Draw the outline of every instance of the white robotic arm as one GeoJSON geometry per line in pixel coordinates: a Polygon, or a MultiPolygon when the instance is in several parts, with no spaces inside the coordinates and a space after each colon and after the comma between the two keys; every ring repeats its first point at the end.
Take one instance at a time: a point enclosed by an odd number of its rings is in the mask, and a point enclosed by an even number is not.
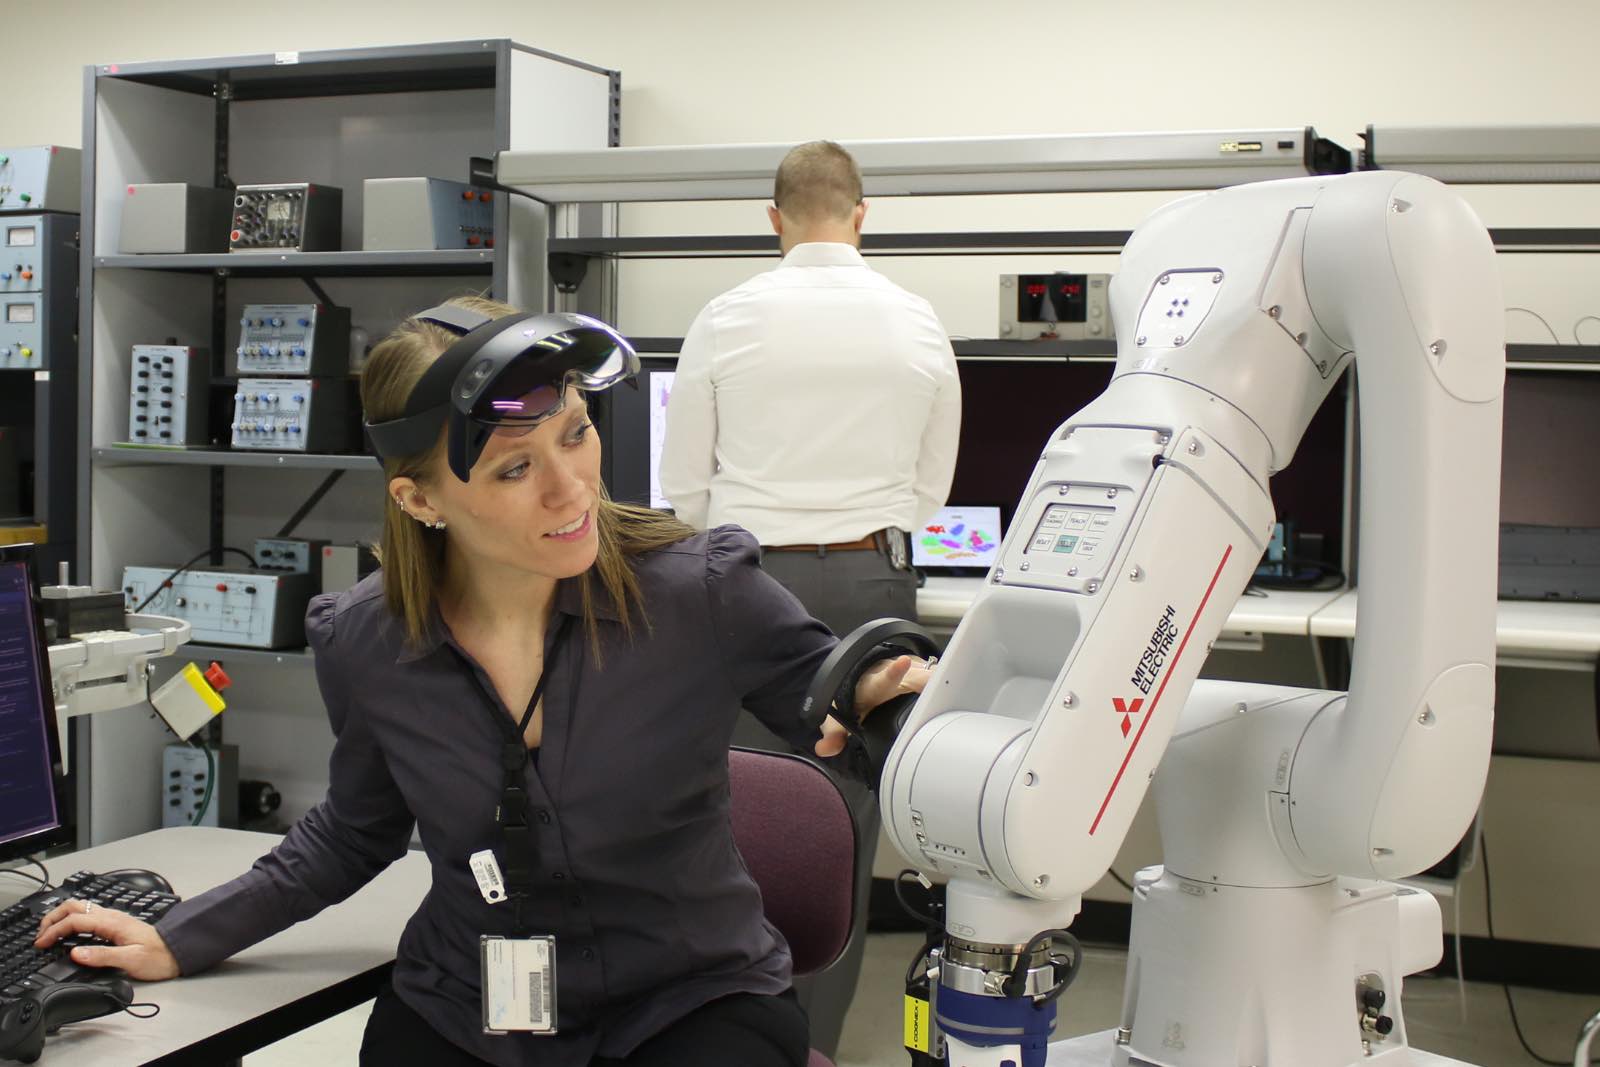
{"type": "MultiPolygon", "coordinates": [[[[1041,998],[1008,997],[1007,974],[1027,969],[1035,993],[1051,973],[1041,952],[1018,964],[1038,932],[1067,924],[1115,855],[1159,763],[1166,865],[1140,881],[1122,1053],[1142,1063],[1199,1067],[1344,1064],[1361,1057],[1361,1034],[1356,987],[1338,978],[1344,959],[1299,982],[1272,972],[1228,926],[1280,904],[1285,938],[1328,909],[1338,874],[1394,877],[1424,868],[1450,849],[1470,822],[1486,774],[1491,718],[1502,337],[1493,247],[1468,207],[1435,181],[1388,172],[1255,184],[1184,199],[1158,212],[1133,234],[1111,287],[1120,361],[1107,391],[1061,426],[1045,447],[989,581],[960,626],[892,751],[881,784],[887,832],[912,864],[950,878],[935,1010],[955,1067],[1042,1063],[1049,1011],[1041,998]],[[1206,653],[1257,564],[1274,520],[1267,478],[1286,464],[1335,378],[1360,353],[1363,468],[1359,541],[1363,608],[1350,696],[1204,686],[1189,700],[1206,653]],[[1252,1021],[1294,998],[1314,1004],[1258,1026],[1252,1021]]],[[[1428,907],[1383,897],[1409,918],[1362,926],[1391,949],[1367,973],[1398,989],[1397,967],[1427,964],[1428,907]]],[[[1303,949],[1332,958],[1339,922],[1326,919],[1303,949]]]]}

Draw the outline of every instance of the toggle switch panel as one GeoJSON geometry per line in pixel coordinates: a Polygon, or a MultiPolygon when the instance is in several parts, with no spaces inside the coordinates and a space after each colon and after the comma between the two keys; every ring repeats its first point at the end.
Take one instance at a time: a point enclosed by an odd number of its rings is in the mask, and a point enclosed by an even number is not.
{"type": "Polygon", "coordinates": [[[179,447],[201,446],[208,443],[207,422],[207,405],[210,376],[210,362],[207,350],[193,347],[160,345],[134,345],[131,358],[128,441],[137,444],[179,447]]]}

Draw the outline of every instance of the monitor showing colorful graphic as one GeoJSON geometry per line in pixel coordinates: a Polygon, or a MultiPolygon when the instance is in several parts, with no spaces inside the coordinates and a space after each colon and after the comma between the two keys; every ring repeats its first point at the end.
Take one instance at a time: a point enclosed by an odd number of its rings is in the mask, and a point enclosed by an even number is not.
{"type": "Polygon", "coordinates": [[[949,506],[939,510],[922,528],[912,534],[913,564],[920,568],[943,571],[986,571],[997,557],[1002,535],[1000,507],[990,506],[949,506]]]}

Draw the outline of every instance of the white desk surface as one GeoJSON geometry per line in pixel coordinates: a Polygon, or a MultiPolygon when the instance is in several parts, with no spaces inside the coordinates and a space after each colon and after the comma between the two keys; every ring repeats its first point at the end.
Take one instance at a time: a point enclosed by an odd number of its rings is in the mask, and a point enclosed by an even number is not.
{"type": "MultiPolygon", "coordinates": [[[[1114,1031],[1107,1030],[1098,1033],[1050,1043],[1046,1067],[1111,1067],[1114,1048],[1114,1031]]],[[[1416,1067],[1471,1067],[1461,1061],[1448,1059],[1419,1049],[1412,1049],[1409,1063],[1416,1067]]]]}
{"type": "MultiPolygon", "coordinates": [[[[1497,616],[1497,648],[1502,659],[1591,662],[1600,656],[1600,604],[1544,601],[1499,601],[1497,616]]],[[[1357,593],[1354,589],[1319,592],[1271,590],[1260,596],[1246,594],[1236,603],[1223,630],[1224,635],[1258,634],[1350,638],[1356,633],[1357,593]]],[[[984,579],[929,576],[917,596],[918,615],[926,625],[954,627],[971,604],[984,579]]]]}
{"type": "MultiPolygon", "coordinates": [[[[123,1014],[71,1025],[47,1040],[42,1062],[54,1067],[144,1063],[193,1046],[260,1019],[270,1032],[222,1037],[211,1060],[222,1062],[349,1007],[370,995],[327,998],[337,1002],[314,1006],[302,1002],[392,962],[400,932],[430,886],[430,868],[422,852],[410,852],[350,899],[243,952],[206,973],[168,982],[135,984],[136,1001],[160,1004],[161,1014],[145,1021],[123,1014]],[[297,1019],[262,1019],[269,1014],[292,1007],[297,1019]],[[320,1015],[307,1019],[303,1013],[320,1009],[320,1015]]],[[[282,839],[274,834],[188,827],[165,829],[47,860],[54,881],[79,870],[104,871],[140,866],[164,875],[185,899],[241,874],[282,839]]],[[[28,895],[29,889],[21,879],[0,878],[0,908],[28,895]]]]}
{"type": "MultiPolygon", "coordinates": [[[[1600,603],[1507,600],[1499,602],[1497,610],[1497,650],[1502,658],[1522,657],[1556,660],[1593,661],[1600,653],[1600,603]]],[[[1311,634],[1320,637],[1352,638],[1355,634],[1358,596],[1355,590],[1344,592],[1331,604],[1316,613],[1311,620],[1311,634]]]]}
{"type": "MultiPolygon", "coordinates": [[[[1223,631],[1226,635],[1265,634],[1307,636],[1312,615],[1341,597],[1341,590],[1319,592],[1270,590],[1261,595],[1242,596],[1232,610],[1223,631]]],[[[971,605],[983,583],[983,579],[930,576],[918,592],[917,605],[919,617],[925,624],[953,627],[971,605]]]]}

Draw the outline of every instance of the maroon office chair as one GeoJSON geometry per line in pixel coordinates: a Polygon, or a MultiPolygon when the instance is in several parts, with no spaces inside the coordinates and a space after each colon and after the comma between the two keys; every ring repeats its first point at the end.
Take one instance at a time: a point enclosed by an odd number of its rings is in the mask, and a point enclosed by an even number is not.
{"type": "MultiPolygon", "coordinates": [[[[823,971],[841,956],[849,942],[854,918],[854,887],[858,849],[856,820],[837,786],[818,766],[798,756],[739,748],[730,749],[731,818],[735,843],[763,897],[765,916],[790,944],[796,978],[823,971]]],[[[808,1067],[833,1067],[831,1060],[813,1048],[808,1067]]]]}

